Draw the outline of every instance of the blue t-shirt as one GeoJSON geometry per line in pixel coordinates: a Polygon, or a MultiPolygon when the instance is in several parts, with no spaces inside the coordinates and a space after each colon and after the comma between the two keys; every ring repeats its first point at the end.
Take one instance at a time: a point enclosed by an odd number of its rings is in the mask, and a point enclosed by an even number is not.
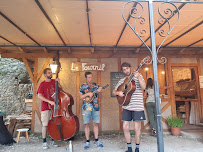
{"type": "Polygon", "coordinates": [[[92,111],[92,110],[99,111],[99,107],[97,98],[98,94],[98,92],[96,90],[100,87],[99,86],[97,83],[93,83],[93,85],[91,89],[87,83],[86,83],[82,85],[81,85],[79,94],[83,95],[89,92],[91,92],[96,91],[95,95],[96,93],[96,98],[94,98],[93,102],[89,103],[88,103],[84,101],[83,100],[83,104],[82,108],[83,110],[87,110],[92,111]]]}

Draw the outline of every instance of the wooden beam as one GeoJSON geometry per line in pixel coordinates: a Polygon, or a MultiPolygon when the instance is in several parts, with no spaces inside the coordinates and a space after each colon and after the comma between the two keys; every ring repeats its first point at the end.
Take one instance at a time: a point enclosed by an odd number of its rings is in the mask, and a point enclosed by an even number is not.
{"type": "MultiPolygon", "coordinates": [[[[74,54],[62,53],[60,54],[61,58],[121,58],[119,57],[126,58],[138,58],[141,56],[145,56],[150,54],[148,53],[141,53],[137,54],[131,53],[120,53],[112,54],[114,53],[110,51],[110,52],[101,53],[87,54],[74,54]]],[[[1,54],[2,58],[17,58],[15,59],[21,58],[25,58],[29,59],[36,58],[52,58],[56,56],[56,53],[3,53],[1,54]]],[[[169,58],[192,58],[203,57],[203,54],[180,54],[175,55],[173,54],[169,54],[163,53],[165,54],[159,54],[159,56],[166,56],[169,58]]]]}
{"type": "Polygon", "coordinates": [[[161,114],[167,109],[168,109],[169,106],[171,106],[171,102],[169,101],[161,110],[161,114]]]}
{"type": "Polygon", "coordinates": [[[163,117],[162,116],[162,121],[166,123],[167,124],[168,124],[167,120],[163,117]]]}
{"type": "Polygon", "coordinates": [[[170,90],[171,104],[172,116],[175,117],[176,115],[176,106],[175,95],[173,83],[172,68],[170,59],[168,57],[168,70],[169,80],[169,84],[173,86],[173,87],[168,90],[170,90]]]}
{"type": "MultiPolygon", "coordinates": [[[[171,105],[170,100],[161,110],[161,114],[167,109],[169,109],[167,108],[171,105]]],[[[150,124],[150,122],[149,122],[143,126],[142,130],[146,129],[150,124]]],[[[165,121],[166,119],[162,117],[162,121],[166,123],[167,125],[167,121],[165,121]]]]}
{"type": "Polygon", "coordinates": [[[113,51],[114,54],[118,52],[117,48],[114,48],[113,51]]]}
{"type": "Polygon", "coordinates": [[[33,96],[32,111],[32,117],[31,128],[31,132],[34,132],[35,122],[35,112],[37,112],[37,114],[39,118],[39,119],[41,123],[41,115],[36,103],[37,95],[37,79],[38,63],[38,58],[35,58],[34,70],[34,74],[33,89],[33,96]]]}
{"type": "Polygon", "coordinates": [[[139,53],[141,48],[137,48],[135,52],[135,53],[139,53]]]}
{"type": "MultiPolygon", "coordinates": [[[[122,110],[123,112],[122,105],[121,107],[118,103],[119,109],[119,113],[120,127],[120,131],[124,130],[123,129],[122,116],[122,110]]],[[[117,58],[118,70],[118,72],[121,72],[121,58],[117,58]]]]}
{"type": "MultiPolygon", "coordinates": [[[[200,94],[200,98],[199,107],[201,108],[199,108],[200,122],[203,122],[203,88],[201,88],[199,87],[200,94]]],[[[202,76],[201,66],[200,59],[201,58],[197,58],[198,72],[198,76],[202,76]]],[[[199,78],[197,79],[199,80],[199,78]]],[[[199,83],[199,81],[197,82],[199,83]]]]}
{"type": "MultiPolygon", "coordinates": [[[[101,108],[100,109],[100,118],[99,131],[101,131],[102,125],[102,108],[101,108]]],[[[101,71],[98,71],[98,83],[101,87],[102,86],[101,83],[101,71]]],[[[98,98],[98,103],[100,107],[101,107],[101,105],[102,95],[101,92],[98,98]]],[[[99,58],[98,57],[97,62],[101,63],[101,58],[99,58]]]]}
{"type": "Polygon", "coordinates": [[[144,130],[148,127],[150,126],[150,122],[148,120],[147,125],[146,123],[142,129],[143,130],[144,130]]]}
{"type": "Polygon", "coordinates": [[[22,47],[18,47],[18,50],[22,53],[26,53],[22,47]]]}
{"type": "Polygon", "coordinates": [[[197,68],[195,68],[195,74],[196,78],[195,76],[197,87],[197,92],[198,104],[198,108],[197,108],[199,116],[200,122],[203,121],[202,105],[202,97],[203,97],[201,89],[203,88],[200,88],[199,77],[200,75],[201,77],[201,65],[200,60],[201,59],[197,58],[197,68]]]}
{"type": "Polygon", "coordinates": [[[34,83],[34,79],[32,71],[28,63],[27,59],[23,58],[22,59],[23,61],[27,70],[30,77],[33,83],[34,83]]]}
{"type": "Polygon", "coordinates": [[[181,49],[179,53],[182,54],[184,53],[185,49],[184,47],[183,49],[181,49]]]}
{"type": "Polygon", "coordinates": [[[0,49],[0,53],[6,53],[6,50],[1,48],[0,49]]]}
{"type": "Polygon", "coordinates": [[[158,53],[160,53],[165,49],[162,48],[161,47],[158,51],[158,53]]]}
{"type": "MultiPolygon", "coordinates": [[[[77,92],[76,103],[76,114],[79,119],[80,115],[80,96],[78,92],[80,92],[80,73],[78,70],[76,78],[77,80],[76,88],[77,92]]],[[[80,58],[77,58],[77,62],[80,62],[80,58]]]]}
{"type": "Polygon", "coordinates": [[[68,53],[71,54],[72,52],[71,48],[69,46],[68,51],[68,53]]]}
{"type": "Polygon", "coordinates": [[[91,49],[91,53],[94,54],[94,49],[95,51],[94,47],[92,48],[91,49]]]}
{"type": "Polygon", "coordinates": [[[44,54],[45,53],[49,53],[48,49],[45,47],[43,47],[44,54]]]}
{"type": "Polygon", "coordinates": [[[45,68],[46,68],[50,61],[50,58],[47,58],[40,72],[37,77],[37,84],[42,75],[45,68]]]}
{"type": "Polygon", "coordinates": [[[200,51],[197,53],[202,54],[203,54],[203,49],[200,49],[202,50],[198,50],[200,51]]]}

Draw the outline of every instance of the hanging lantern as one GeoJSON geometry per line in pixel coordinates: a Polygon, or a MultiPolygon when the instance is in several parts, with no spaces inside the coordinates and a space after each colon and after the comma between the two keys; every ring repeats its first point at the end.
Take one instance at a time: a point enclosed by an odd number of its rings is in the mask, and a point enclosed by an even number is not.
{"type": "Polygon", "coordinates": [[[49,64],[51,69],[52,73],[56,73],[58,65],[54,59],[53,58],[53,62],[49,64]]]}

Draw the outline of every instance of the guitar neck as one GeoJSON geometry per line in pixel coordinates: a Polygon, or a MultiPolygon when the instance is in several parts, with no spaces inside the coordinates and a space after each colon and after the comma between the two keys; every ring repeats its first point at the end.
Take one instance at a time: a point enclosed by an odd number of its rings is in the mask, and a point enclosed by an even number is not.
{"type": "Polygon", "coordinates": [[[138,70],[143,66],[141,65],[140,64],[136,70],[136,71],[140,71],[138,70]]]}
{"type": "MultiPolygon", "coordinates": [[[[134,74],[132,73],[129,79],[129,82],[126,84],[129,84],[132,80],[134,76],[134,74]]],[[[136,71],[140,71],[139,70],[142,66],[142,64],[140,64],[136,70],[136,71]]]]}

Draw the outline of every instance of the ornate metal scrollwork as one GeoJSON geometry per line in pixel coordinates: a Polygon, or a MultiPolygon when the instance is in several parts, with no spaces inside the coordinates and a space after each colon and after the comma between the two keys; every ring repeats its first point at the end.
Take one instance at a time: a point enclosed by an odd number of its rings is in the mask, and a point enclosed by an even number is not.
{"type": "MultiPolygon", "coordinates": [[[[165,37],[161,44],[158,47],[156,51],[157,51],[157,54],[162,45],[165,41],[168,36],[171,32],[179,20],[180,15],[179,10],[175,4],[166,1],[161,3],[158,8],[158,12],[160,16],[159,20],[158,18],[158,22],[160,25],[160,29],[158,30],[159,36],[164,37],[165,37]],[[173,26],[172,27],[169,21],[176,13],[177,15],[177,20],[173,26]],[[168,30],[162,28],[164,24],[168,25],[168,30]],[[170,5],[166,7],[163,7],[164,5],[165,4],[170,5]],[[171,6],[173,7],[173,9],[168,7],[171,6]]],[[[142,4],[140,2],[136,1],[129,1],[123,6],[122,15],[123,18],[128,25],[143,43],[146,46],[152,55],[152,51],[150,47],[143,41],[142,37],[146,36],[147,33],[145,29],[142,29],[138,31],[136,27],[137,23],[141,26],[141,25],[145,24],[145,19],[142,15],[144,14],[144,8],[142,4]],[[134,22],[134,26],[133,28],[129,22],[128,22],[124,16],[124,10],[127,5],[131,3],[135,3],[136,5],[135,4],[131,10],[130,8],[130,12],[129,14],[131,18],[135,19],[134,22]],[[141,10],[142,11],[138,11],[138,6],[140,6],[141,10]]],[[[159,60],[156,56],[158,62],[162,64],[165,64],[167,60],[165,57],[161,57],[159,60]]],[[[148,64],[152,62],[151,60],[150,62],[146,64],[148,64]]]]}
{"type": "Polygon", "coordinates": [[[141,25],[145,24],[145,18],[143,17],[142,16],[144,12],[144,8],[142,4],[140,2],[136,1],[130,1],[126,3],[123,7],[122,12],[122,16],[125,21],[128,25],[138,37],[151,52],[151,50],[147,45],[142,39],[141,37],[142,37],[146,36],[146,32],[147,33],[145,29],[140,29],[142,30],[137,31],[136,26],[137,22],[140,26],[141,25]],[[136,6],[135,4],[131,10],[130,8],[130,14],[129,12],[130,17],[134,19],[134,29],[131,25],[126,19],[124,15],[124,10],[127,5],[131,3],[136,3],[136,6]],[[141,11],[139,11],[138,12],[138,6],[140,6],[140,9],[139,10],[141,9],[141,11]]]}
{"type": "Polygon", "coordinates": [[[159,24],[162,25],[167,24],[168,26],[168,32],[166,33],[165,29],[161,28],[158,30],[159,34],[161,37],[165,37],[164,39],[157,49],[157,55],[158,53],[158,52],[162,45],[165,41],[168,36],[176,25],[178,23],[180,16],[179,10],[176,5],[170,2],[163,2],[159,5],[158,12],[160,16],[159,20],[158,21],[159,24]],[[177,14],[177,20],[173,26],[171,28],[171,25],[169,21],[175,14],[177,14]],[[167,8],[165,8],[163,7],[164,4],[168,4],[173,7],[173,10],[167,6],[167,8]],[[161,10],[162,6],[164,9],[162,12],[161,10]],[[176,11],[177,13],[175,13],[176,11]]]}

